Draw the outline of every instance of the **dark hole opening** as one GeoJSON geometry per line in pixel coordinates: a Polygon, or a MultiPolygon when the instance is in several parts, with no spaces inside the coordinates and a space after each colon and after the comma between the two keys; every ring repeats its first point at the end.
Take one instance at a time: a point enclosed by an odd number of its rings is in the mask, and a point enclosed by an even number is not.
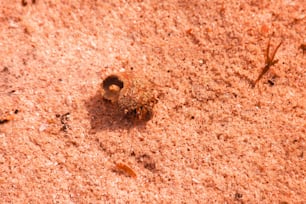
{"type": "Polygon", "coordinates": [[[116,85],[122,89],[124,85],[122,81],[120,80],[119,79],[117,76],[112,75],[112,76],[107,77],[103,82],[103,88],[104,90],[108,90],[111,85],[116,85]]]}

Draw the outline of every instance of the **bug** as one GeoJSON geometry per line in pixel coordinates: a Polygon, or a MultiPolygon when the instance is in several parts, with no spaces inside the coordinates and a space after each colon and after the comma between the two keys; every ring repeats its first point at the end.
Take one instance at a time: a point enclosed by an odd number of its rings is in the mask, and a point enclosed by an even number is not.
{"type": "Polygon", "coordinates": [[[116,165],[116,169],[127,174],[128,175],[133,178],[136,178],[137,176],[137,175],[133,169],[127,165],[123,163],[117,163],[116,165]]]}
{"type": "Polygon", "coordinates": [[[265,54],[265,65],[261,72],[257,78],[253,83],[252,86],[255,87],[258,82],[263,76],[264,75],[268,72],[271,67],[272,66],[276,64],[279,60],[278,59],[274,59],[276,54],[276,53],[283,42],[282,40],[277,46],[273,52],[271,56],[270,55],[270,37],[269,39],[265,54]]]}

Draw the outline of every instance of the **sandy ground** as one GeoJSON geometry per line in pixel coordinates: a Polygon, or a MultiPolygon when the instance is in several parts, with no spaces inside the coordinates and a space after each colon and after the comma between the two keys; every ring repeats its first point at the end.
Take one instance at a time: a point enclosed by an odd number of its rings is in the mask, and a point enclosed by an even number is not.
{"type": "Polygon", "coordinates": [[[306,138],[306,56],[305,51],[306,5],[304,0],[248,1],[195,0],[145,1],[94,1],[74,0],[60,1],[0,0],[0,7],[0,191],[1,203],[219,203],[306,203],[306,164],[305,160],[306,138]],[[160,95],[156,105],[153,119],[143,125],[136,125],[124,118],[118,111],[116,106],[103,100],[100,93],[101,80],[110,74],[130,69],[137,74],[142,73],[146,79],[155,83],[160,95]],[[275,56],[278,60],[254,87],[250,85],[259,75],[265,64],[265,52],[270,37],[271,41],[270,54],[279,43],[283,42],[275,56]]]}

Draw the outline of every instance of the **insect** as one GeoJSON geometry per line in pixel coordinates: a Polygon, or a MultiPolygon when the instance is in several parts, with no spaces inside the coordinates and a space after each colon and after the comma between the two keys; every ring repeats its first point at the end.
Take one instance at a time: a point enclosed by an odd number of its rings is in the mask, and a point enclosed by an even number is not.
{"type": "Polygon", "coordinates": [[[134,170],[130,167],[123,163],[117,163],[116,165],[116,169],[127,174],[128,175],[133,178],[136,178],[137,176],[137,175],[134,170]]]}
{"type": "Polygon", "coordinates": [[[253,83],[252,85],[254,88],[257,83],[263,76],[265,74],[269,71],[270,67],[277,63],[279,61],[278,59],[274,59],[275,57],[275,55],[280,46],[281,46],[282,42],[282,41],[280,42],[273,52],[271,56],[270,55],[270,37],[268,43],[267,48],[265,54],[265,65],[261,72],[257,78],[253,83]]]}

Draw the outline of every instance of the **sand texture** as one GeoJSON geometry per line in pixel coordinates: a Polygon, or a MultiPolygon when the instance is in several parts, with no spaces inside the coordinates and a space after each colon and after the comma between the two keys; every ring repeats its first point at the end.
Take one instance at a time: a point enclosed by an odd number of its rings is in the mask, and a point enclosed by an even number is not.
{"type": "Polygon", "coordinates": [[[305,160],[306,140],[306,0],[245,1],[193,0],[146,1],[142,0],[121,1],[69,0],[0,0],[0,203],[210,203],[306,203],[306,164],[305,160]],[[101,92],[101,81],[111,74],[130,71],[152,85],[151,89],[158,93],[152,119],[143,123],[135,123],[118,111],[118,106],[103,99],[101,92]],[[278,45],[282,42],[266,72],[254,86],[254,82],[265,67],[269,38],[270,42],[269,58],[278,45]]]}

